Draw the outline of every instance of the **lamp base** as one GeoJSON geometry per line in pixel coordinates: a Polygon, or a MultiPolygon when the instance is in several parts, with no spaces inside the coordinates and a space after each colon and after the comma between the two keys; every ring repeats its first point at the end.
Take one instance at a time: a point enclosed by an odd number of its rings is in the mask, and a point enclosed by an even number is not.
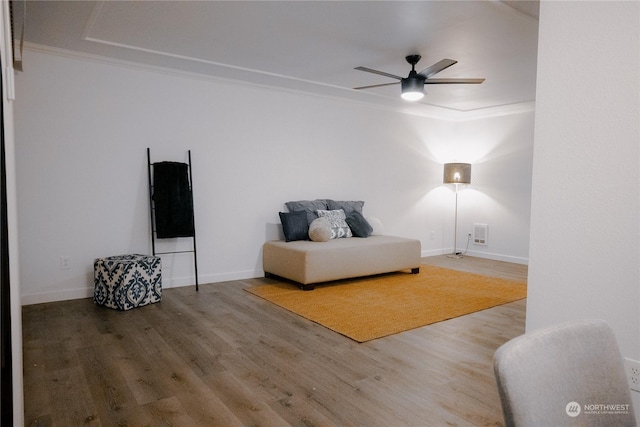
{"type": "Polygon", "coordinates": [[[452,254],[447,255],[448,258],[456,259],[460,259],[464,257],[459,253],[454,253],[452,254]]]}

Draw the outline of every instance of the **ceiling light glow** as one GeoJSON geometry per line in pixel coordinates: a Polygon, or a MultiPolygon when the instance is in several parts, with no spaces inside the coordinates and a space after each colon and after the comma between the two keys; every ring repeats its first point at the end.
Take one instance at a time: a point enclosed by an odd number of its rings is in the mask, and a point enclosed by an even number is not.
{"type": "Polygon", "coordinates": [[[425,79],[421,76],[411,76],[401,80],[401,89],[402,87],[401,97],[406,100],[411,101],[416,101],[424,97],[424,83],[425,79]]]}

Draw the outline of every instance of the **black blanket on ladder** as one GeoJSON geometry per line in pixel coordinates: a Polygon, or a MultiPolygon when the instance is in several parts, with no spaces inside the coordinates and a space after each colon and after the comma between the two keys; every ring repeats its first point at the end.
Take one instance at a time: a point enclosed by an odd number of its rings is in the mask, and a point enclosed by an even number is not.
{"type": "Polygon", "coordinates": [[[193,204],[192,193],[189,185],[188,164],[176,162],[160,162],[154,164],[153,198],[155,211],[156,238],[194,237],[193,204]]]}

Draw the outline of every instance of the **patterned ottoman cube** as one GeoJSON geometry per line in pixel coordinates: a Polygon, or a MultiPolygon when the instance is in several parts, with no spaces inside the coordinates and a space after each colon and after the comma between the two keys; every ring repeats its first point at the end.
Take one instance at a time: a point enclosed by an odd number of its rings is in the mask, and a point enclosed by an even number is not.
{"type": "Polygon", "coordinates": [[[160,301],[162,290],[161,261],[159,257],[134,254],[99,258],[94,261],[94,300],[96,304],[119,310],[127,310],[160,301]]]}

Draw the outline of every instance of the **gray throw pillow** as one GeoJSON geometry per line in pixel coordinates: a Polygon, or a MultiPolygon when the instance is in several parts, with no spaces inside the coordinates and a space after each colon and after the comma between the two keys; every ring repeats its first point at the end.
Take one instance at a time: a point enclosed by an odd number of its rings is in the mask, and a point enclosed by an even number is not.
{"type": "Polygon", "coordinates": [[[292,212],[279,212],[280,219],[282,224],[286,242],[301,240],[308,240],[309,225],[307,221],[307,213],[304,211],[296,211],[292,212]]]}
{"type": "Polygon", "coordinates": [[[317,211],[320,210],[327,210],[327,204],[326,200],[322,199],[317,199],[312,201],[310,200],[290,201],[285,203],[286,208],[289,212],[300,211],[305,211],[307,214],[307,220],[309,226],[314,219],[318,218],[317,211]]]}
{"type": "Polygon", "coordinates": [[[327,199],[326,201],[329,210],[334,210],[343,209],[343,210],[347,216],[354,211],[362,213],[363,209],[364,201],[338,201],[327,199]]]}
{"type": "Polygon", "coordinates": [[[350,228],[354,236],[359,237],[365,238],[370,236],[373,231],[373,228],[364,217],[361,213],[355,211],[346,216],[346,221],[350,228]]]}

